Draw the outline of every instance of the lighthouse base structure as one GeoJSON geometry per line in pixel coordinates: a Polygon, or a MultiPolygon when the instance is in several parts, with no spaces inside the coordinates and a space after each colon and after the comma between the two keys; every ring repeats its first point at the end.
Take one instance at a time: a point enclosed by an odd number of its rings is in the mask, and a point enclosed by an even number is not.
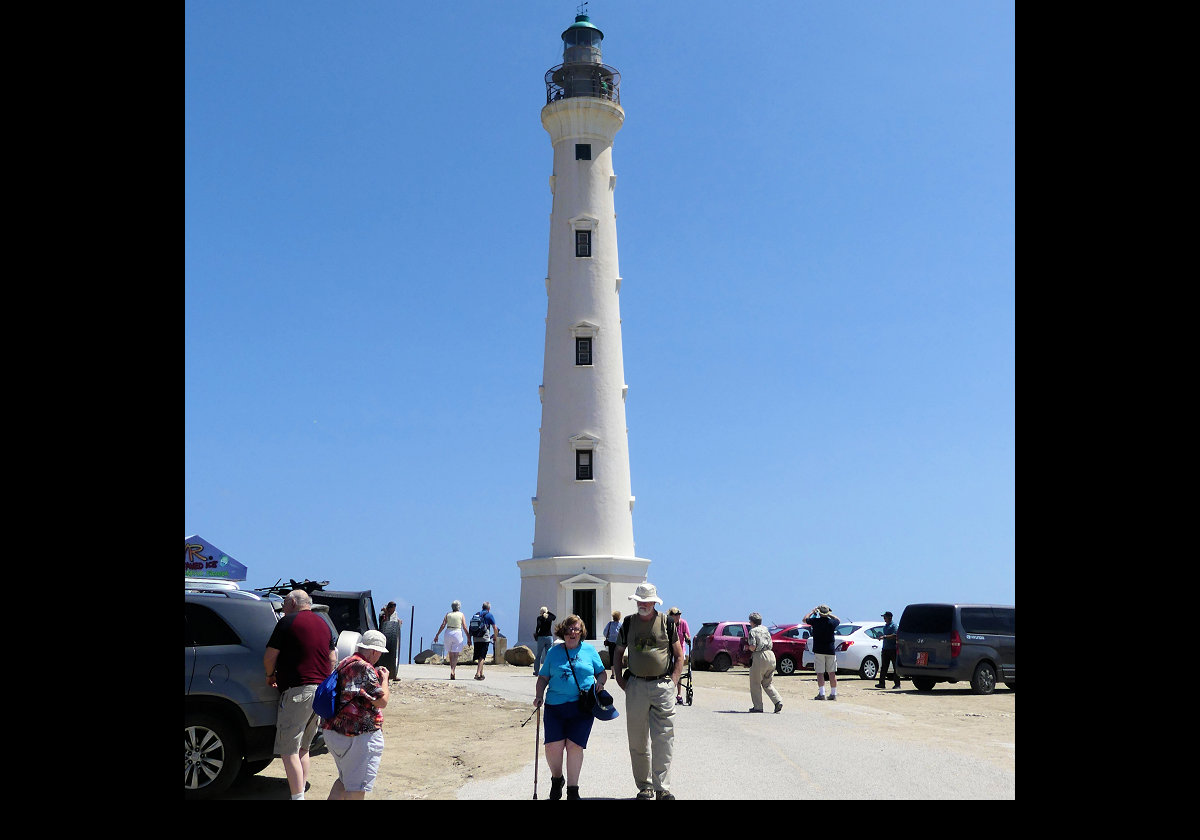
{"type": "Polygon", "coordinates": [[[619,610],[623,617],[637,609],[629,598],[638,585],[645,582],[650,561],[642,558],[598,555],[531,558],[517,562],[521,575],[521,589],[518,628],[519,644],[529,644],[535,651],[534,628],[540,607],[545,606],[557,616],[555,623],[572,614],[580,615],[587,628],[587,640],[602,642],[602,629],[610,621],[612,610],[619,610]]]}

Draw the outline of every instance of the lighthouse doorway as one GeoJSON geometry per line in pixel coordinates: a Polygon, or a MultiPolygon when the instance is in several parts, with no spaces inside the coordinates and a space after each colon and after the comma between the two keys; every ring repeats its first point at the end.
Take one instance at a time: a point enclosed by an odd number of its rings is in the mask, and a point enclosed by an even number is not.
{"type": "Polygon", "coordinates": [[[590,638],[596,638],[598,633],[596,622],[597,594],[596,589],[574,589],[572,593],[572,613],[579,616],[583,621],[587,629],[590,638]]]}

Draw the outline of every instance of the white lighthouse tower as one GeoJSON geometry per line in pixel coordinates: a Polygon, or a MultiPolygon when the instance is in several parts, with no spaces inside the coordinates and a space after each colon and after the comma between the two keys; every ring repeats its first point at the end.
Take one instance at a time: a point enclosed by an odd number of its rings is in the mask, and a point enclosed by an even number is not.
{"type": "Polygon", "coordinates": [[[547,102],[540,117],[553,145],[552,199],[546,291],[548,299],[543,379],[539,391],[542,404],[533,555],[518,562],[522,580],[518,633],[519,644],[531,644],[538,607],[545,605],[560,618],[572,613],[582,616],[590,638],[597,639],[613,608],[627,614],[632,604],[627,597],[645,579],[650,560],[635,557],[632,521],[633,506],[628,451],[619,293],[622,284],[618,264],[612,145],[625,117],[619,97],[620,73],[601,61],[602,32],[582,13],[563,33],[563,63],[546,72],[547,102]]]}

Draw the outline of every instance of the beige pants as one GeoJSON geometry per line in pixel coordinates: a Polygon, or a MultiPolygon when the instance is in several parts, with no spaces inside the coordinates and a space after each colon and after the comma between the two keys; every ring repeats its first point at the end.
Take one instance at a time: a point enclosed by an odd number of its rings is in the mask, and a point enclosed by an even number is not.
{"type": "Polygon", "coordinates": [[[778,691],[773,686],[773,677],[776,666],[776,659],[773,651],[767,650],[753,653],[750,671],[750,690],[753,707],[758,710],[763,710],[762,694],[764,690],[773,703],[781,703],[781,697],[778,691]]]}
{"type": "Polygon", "coordinates": [[[673,751],[675,700],[675,685],[669,676],[655,682],[631,676],[625,686],[626,706],[625,713],[633,776],[639,791],[649,789],[665,792],[670,791],[670,767],[673,751]]]}

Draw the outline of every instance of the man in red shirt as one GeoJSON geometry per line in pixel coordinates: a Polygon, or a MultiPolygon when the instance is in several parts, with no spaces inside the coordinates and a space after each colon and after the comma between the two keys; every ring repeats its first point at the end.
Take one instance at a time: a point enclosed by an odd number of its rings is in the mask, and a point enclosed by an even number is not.
{"type": "Polygon", "coordinates": [[[274,750],[280,756],[289,784],[292,800],[303,800],[309,769],[309,748],[317,730],[318,720],[312,704],[317,686],[329,675],[337,662],[336,639],[326,622],[312,610],[312,599],[306,591],[297,589],[287,594],[283,603],[284,617],[277,623],[267,644],[263,662],[267,684],[281,691],[279,703],[274,750]]]}

